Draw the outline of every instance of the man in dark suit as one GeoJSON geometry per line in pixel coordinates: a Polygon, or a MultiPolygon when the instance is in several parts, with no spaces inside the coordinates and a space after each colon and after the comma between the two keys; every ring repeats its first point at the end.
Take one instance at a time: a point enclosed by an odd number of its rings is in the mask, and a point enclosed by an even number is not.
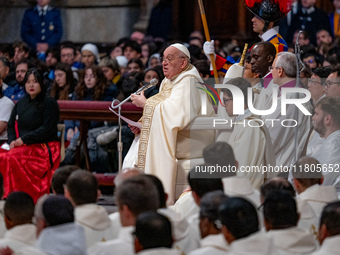
{"type": "Polygon", "coordinates": [[[22,38],[31,48],[36,49],[38,53],[45,53],[49,46],[53,46],[57,44],[60,40],[62,36],[62,23],[59,10],[49,6],[50,0],[37,0],[37,6],[27,9],[22,20],[21,29],[21,34],[22,38]]]}

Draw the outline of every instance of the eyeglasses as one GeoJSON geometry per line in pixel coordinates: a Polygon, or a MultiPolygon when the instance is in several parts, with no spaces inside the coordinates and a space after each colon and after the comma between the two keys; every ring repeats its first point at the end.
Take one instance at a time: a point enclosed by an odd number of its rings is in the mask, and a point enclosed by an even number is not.
{"type": "Polygon", "coordinates": [[[322,85],[323,83],[314,79],[309,78],[308,81],[308,83],[314,85],[318,84],[322,85]]]}
{"type": "Polygon", "coordinates": [[[282,67],[276,67],[270,66],[270,70],[271,70],[275,69],[273,68],[278,69],[282,67]]]}
{"type": "Polygon", "coordinates": [[[70,54],[64,54],[60,56],[64,58],[65,57],[66,57],[70,58],[74,56],[74,54],[72,53],[68,53],[70,54]]]}
{"type": "Polygon", "coordinates": [[[224,105],[225,107],[228,102],[234,100],[232,99],[223,99],[223,100],[224,105]]]}
{"type": "Polygon", "coordinates": [[[330,81],[329,80],[325,82],[325,87],[327,88],[333,85],[340,85],[340,82],[336,82],[330,81]]]}
{"type": "Polygon", "coordinates": [[[172,58],[166,57],[168,58],[160,57],[160,61],[161,63],[165,62],[166,63],[170,63],[174,61],[175,59],[182,58],[186,58],[182,56],[180,57],[172,58]]]}
{"type": "Polygon", "coordinates": [[[311,60],[303,61],[304,64],[310,64],[315,63],[315,60],[313,59],[309,59],[311,60]]]}

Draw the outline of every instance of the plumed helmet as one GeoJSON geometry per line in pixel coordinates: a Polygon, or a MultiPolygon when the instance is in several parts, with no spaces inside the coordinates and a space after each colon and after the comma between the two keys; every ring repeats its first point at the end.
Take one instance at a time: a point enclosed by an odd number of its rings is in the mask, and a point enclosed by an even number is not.
{"type": "Polygon", "coordinates": [[[246,5],[249,10],[255,15],[268,22],[275,22],[279,20],[283,17],[290,11],[292,2],[291,0],[245,0],[246,5]]]}

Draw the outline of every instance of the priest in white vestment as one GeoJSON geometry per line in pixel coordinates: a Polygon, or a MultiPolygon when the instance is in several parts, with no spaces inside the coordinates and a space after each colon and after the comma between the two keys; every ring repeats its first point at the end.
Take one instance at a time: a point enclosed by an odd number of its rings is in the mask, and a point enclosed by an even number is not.
{"type": "Polygon", "coordinates": [[[34,211],[34,203],[32,198],[27,194],[23,192],[12,192],[7,198],[7,199],[2,212],[3,212],[4,223],[7,229],[3,238],[0,239],[0,248],[9,247],[15,254],[22,249],[30,249],[35,251],[37,255],[45,254],[34,247],[36,240],[36,233],[37,231],[36,226],[32,223],[32,219],[34,211]]]}
{"type": "Polygon", "coordinates": [[[88,255],[109,255],[113,254],[130,255],[134,255],[134,240],[133,235],[134,227],[136,223],[136,219],[138,215],[146,211],[156,211],[159,206],[159,197],[158,192],[154,184],[145,176],[141,175],[142,176],[135,176],[125,180],[122,184],[117,187],[116,196],[122,228],[121,226],[117,239],[111,240],[104,242],[98,242],[88,249],[88,255]]]}
{"type": "Polygon", "coordinates": [[[98,187],[98,182],[96,178],[92,173],[81,170],[76,170],[68,177],[65,190],[65,197],[69,199],[75,207],[74,210],[75,222],[79,225],[83,227],[85,233],[87,249],[98,242],[104,242],[114,238],[114,229],[107,212],[104,207],[96,204],[97,200],[101,193],[98,187]],[[87,191],[83,193],[78,191],[80,190],[87,191]]]}
{"type": "Polygon", "coordinates": [[[221,225],[216,223],[217,220],[219,220],[219,207],[223,200],[228,198],[222,191],[214,191],[206,194],[202,197],[201,202],[201,207],[199,217],[200,222],[199,225],[200,231],[200,235],[202,239],[200,243],[201,247],[189,253],[188,255],[201,255],[208,254],[221,255],[225,254],[228,250],[228,244],[226,240],[221,232],[221,225]]]}
{"type": "Polygon", "coordinates": [[[319,162],[315,159],[311,157],[305,156],[298,160],[295,165],[296,167],[296,171],[293,171],[293,179],[294,187],[298,195],[296,200],[300,214],[300,219],[297,226],[306,230],[315,235],[315,238],[317,238],[320,219],[323,208],[329,203],[339,200],[334,186],[322,186],[323,178],[322,173],[311,170],[313,169],[317,169],[319,162]]]}
{"type": "Polygon", "coordinates": [[[275,247],[281,255],[306,255],[311,253],[316,250],[317,244],[313,235],[305,230],[296,228],[299,217],[295,200],[291,195],[286,192],[278,190],[279,191],[273,191],[266,196],[263,205],[263,211],[265,227],[267,231],[266,235],[272,239],[275,247]]]}
{"type": "MultiPolygon", "coordinates": [[[[316,68],[312,71],[313,73],[310,79],[308,79],[308,90],[309,90],[311,94],[311,98],[313,102],[313,106],[315,107],[319,100],[325,97],[325,84],[326,78],[330,75],[331,71],[331,67],[327,66],[329,67],[322,67],[316,68]]],[[[313,130],[309,138],[306,154],[307,155],[311,155],[314,151],[318,150],[324,140],[325,139],[319,135],[321,134],[317,133],[313,128],[313,130]]]]}
{"type": "MultiPolygon", "coordinates": [[[[175,194],[180,195],[184,189],[183,185],[178,187],[179,190],[176,193],[176,183],[181,184],[185,183],[186,172],[190,170],[190,159],[201,158],[203,148],[214,141],[214,133],[212,130],[194,131],[187,129],[192,121],[197,117],[202,115],[202,109],[205,116],[213,116],[214,112],[213,108],[208,99],[206,93],[202,90],[205,87],[199,83],[203,82],[196,68],[190,64],[190,54],[186,47],[180,44],[173,44],[164,51],[164,56],[162,64],[165,77],[161,84],[159,93],[147,100],[143,95],[132,95],[131,99],[134,104],[140,107],[144,107],[140,135],[137,165],[147,173],[155,175],[161,180],[169,197],[168,203],[173,204],[175,200],[175,194]],[[182,173],[177,172],[179,164],[187,167],[181,168],[182,173]]],[[[136,134],[140,131],[132,127],[132,131],[136,134]]]]}
{"type": "Polygon", "coordinates": [[[340,214],[340,202],[335,202],[327,205],[323,210],[320,222],[319,235],[318,239],[321,245],[320,249],[311,255],[335,255],[339,254],[340,246],[340,226],[339,222],[340,214]]]}
{"type": "MultiPolygon", "coordinates": [[[[238,162],[238,169],[237,176],[241,177],[248,178],[255,189],[258,189],[263,183],[265,177],[267,177],[266,173],[262,173],[262,166],[275,166],[275,160],[274,149],[272,145],[270,136],[264,122],[258,117],[250,112],[247,102],[248,94],[248,88],[251,88],[251,84],[246,80],[242,78],[235,78],[227,82],[228,85],[232,85],[238,87],[243,92],[244,100],[243,109],[245,114],[239,115],[238,114],[235,120],[233,131],[228,142],[233,149],[236,159],[238,162]]],[[[225,88],[221,90],[224,94],[223,99],[226,111],[230,117],[235,116],[234,111],[234,103],[233,96],[230,90],[225,88]]]]}
{"type": "Polygon", "coordinates": [[[318,160],[324,176],[324,180],[322,185],[331,185],[336,187],[338,195],[339,197],[340,191],[340,131],[340,97],[333,97],[327,96],[318,102],[315,108],[315,113],[313,117],[313,124],[315,131],[325,138],[325,139],[319,149],[310,156],[318,160]]]}
{"type": "Polygon", "coordinates": [[[222,232],[229,245],[229,250],[227,254],[233,255],[242,254],[267,255],[275,253],[271,238],[259,231],[259,222],[257,212],[254,206],[248,201],[242,198],[236,197],[232,197],[223,201],[219,209],[220,213],[220,218],[222,225],[222,232]]]}

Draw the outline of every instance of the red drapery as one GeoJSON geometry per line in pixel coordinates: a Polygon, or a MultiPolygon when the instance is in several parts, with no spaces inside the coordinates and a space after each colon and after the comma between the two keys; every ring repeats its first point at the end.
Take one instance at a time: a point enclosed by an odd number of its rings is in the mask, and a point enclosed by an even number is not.
{"type": "Polygon", "coordinates": [[[9,151],[7,151],[0,149],[0,172],[2,173],[4,180],[4,197],[7,197],[10,192],[17,191],[23,191],[31,195],[35,202],[36,202],[38,198],[49,191],[52,176],[57,168],[59,167],[60,159],[60,143],[56,141],[54,142],[49,142],[48,145],[44,144],[23,145],[23,146],[15,148],[9,151]],[[48,148],[50,148],[50,154],[48,148]]]}

